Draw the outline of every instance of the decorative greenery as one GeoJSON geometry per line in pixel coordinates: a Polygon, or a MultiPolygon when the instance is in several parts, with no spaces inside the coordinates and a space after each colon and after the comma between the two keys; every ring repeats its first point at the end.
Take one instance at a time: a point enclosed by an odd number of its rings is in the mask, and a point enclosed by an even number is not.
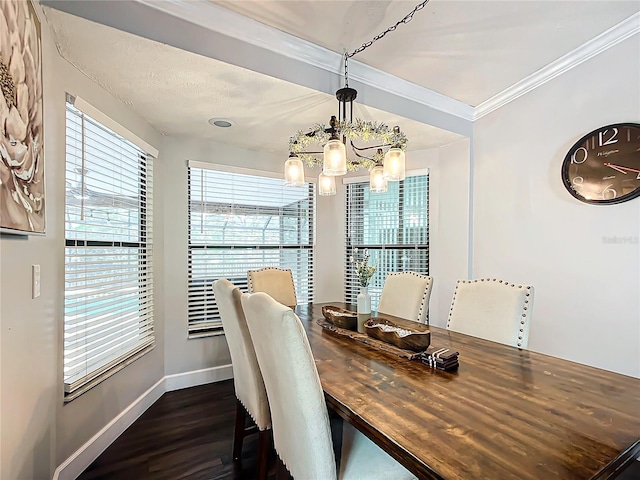
{"type": "Polygon", "coordinates": [[[354,254],[350,258],[350,262],[355,264],[356,273],[358,277],[360,286],[363,287],[367,287],[371,278],[372,278],[376,271],[378,266],[377,262],[372,266],[367,264],[370,256],[368,250],[365,251],[363,258],[360,262],[353,257],[358,254],[358,249],[354,248],[354,254]]]}
{"type": "MultiPolygon", "coordinates": [[[[356,118],[354,123],[346,121],[338,122],[336,129],[339,136],[343,136],[352,141],[373,142],[378,142],[383,145],[396,147],[405,150],[407,142],[405,134],[401,132],[396,133],[384,123],[368,122],[356,118]]],[[[312,145],[318,145],[319,150],[332,137],[327,131],[330,127],[324,124],[316,124],[307,132],[300,130],[289,139],[289,152],[296,154],[305,164],[311,168],[322,164],[322,153],[304,153],[312,145]]],[[[347,171],[354,171],[364,168],[369,170],[375,166],[376,162],[383,160],[383,154],[376,153],[370,158],[356,158],[347,160],[347,171]]]]}

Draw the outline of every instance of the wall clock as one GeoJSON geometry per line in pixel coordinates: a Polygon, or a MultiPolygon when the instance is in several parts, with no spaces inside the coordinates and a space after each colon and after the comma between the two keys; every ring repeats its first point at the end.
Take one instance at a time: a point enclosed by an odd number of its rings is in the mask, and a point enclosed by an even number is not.
{"type": "Polygon", "coordinates": [[[565,157],[562,165],[561,174],[565,187],[577,199],[590,204],[612,204],[624,202],[640,196],[640,123],[618,123],[599,128],[585,135],[572,146],[565,157]]]}

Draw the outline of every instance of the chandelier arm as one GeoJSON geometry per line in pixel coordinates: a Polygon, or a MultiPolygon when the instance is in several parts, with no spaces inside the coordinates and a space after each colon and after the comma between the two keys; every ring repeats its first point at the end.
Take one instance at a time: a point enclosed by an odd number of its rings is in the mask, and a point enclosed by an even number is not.
{"type": "Polygon", "coordinates": [[[372,149],[376,148],[375,149],[387,147],[391,147],[393,145],[391,144],[382,144],[373,146],[363,147],[356,147],[353,142],[353,140],[350,140],[350,144],[354,151],[363,151],[372,149]]]}
{"type": "MultiPolygon", "coordinates": [[[[365,155],[360,154],[357,150],[354,149],[353,153],[354,153],[356,157],[362,159],[370,161],[375,162],[375,157],[368,157],[365,155]]],[[[351,163],[357,164],[360,162],[356,161],[351,161],[351,163]]]]}

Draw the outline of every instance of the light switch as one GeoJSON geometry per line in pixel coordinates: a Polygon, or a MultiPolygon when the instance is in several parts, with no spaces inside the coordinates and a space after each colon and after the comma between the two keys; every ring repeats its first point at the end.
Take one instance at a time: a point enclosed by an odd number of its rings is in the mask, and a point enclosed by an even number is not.
{"type": "Polygon", "coordinates": [[[32,266],[32,298],[34,299],[40,296],[40,264],[36,264],[32,266]]]}

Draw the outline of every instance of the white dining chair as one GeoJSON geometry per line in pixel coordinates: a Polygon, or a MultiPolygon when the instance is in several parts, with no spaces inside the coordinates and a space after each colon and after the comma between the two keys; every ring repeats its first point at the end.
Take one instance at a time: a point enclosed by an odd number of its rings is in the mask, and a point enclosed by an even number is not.
{"type": "Polygon", "coordinates": [[[423,323],[428,323],[427,316],[429,307],[429,303],[433,282],[431,277],[412,272],[409,271],[405,272],[393,272],[388,274],[384,284],[377,312],[423,323]]]}
{"type": "Polygon", "coordinates": [[[527,349],[534,294],[533,286],[510,283],[504,280],[494,279],[458,280],[454,293],[448,320],[447,329],[524,349],[527,349]]]}
{"type": "Polygon", "coordinates": [[[340,470],[337,469],[331,436],[329,420],[323,391],[305,330],[300,320],[291,309],[277,302],[265,293],[242,294],[242,303],[260,367],[263,374],[271,411],[275,449],[280,459],[294,479],[307,480],[360,479],[374,480],[390,479],[399,480],[416,478],[391,457],[351,426],[345,422],[343,437],[340,470]]]}
{"type": "Polygon", "coordinates": [[[274,267],[267,267],[257,270],[250,270],[247,272],[248,282],[248,293],[262,292],[266,293],[280,303],[286,306],[293,307],[297,305],[297,298],[291,269],[282,269],[274,267]]]}
{"type": "Polygon", "coordinates": [[[259,366],[241,303],[241,291],[225,278],[214,281],[214,292],[230,353],[232,363],[235,393],[237,398],[234,436],[232,456],[234,461],[240,461],[243,441],[244,437],[248,432],[245,427],[247,413],[251,416],[258,430],[258,478],[262,480],[267,479],[268,463],[268,456],[271,446],[271,419],[268,401],[263,379],[259,366]]]}

